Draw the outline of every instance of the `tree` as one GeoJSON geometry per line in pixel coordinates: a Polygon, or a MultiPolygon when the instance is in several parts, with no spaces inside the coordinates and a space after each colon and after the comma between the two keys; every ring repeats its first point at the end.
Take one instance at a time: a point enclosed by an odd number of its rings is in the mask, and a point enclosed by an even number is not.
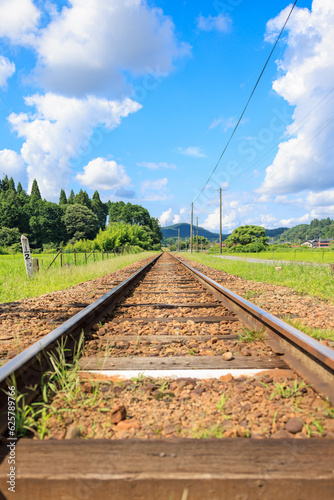
{"type": "Polygon", "coordinates": [[[67,239],[67,235],[65,226],[62,220],[63,216],[63,209],[58,204],[41,200],[39,200],[35,205],[34,215],[30,216],[29,225],[30,229],[29,233],[31,245],[37,248],[41,248],[44,243],[53,243],[58,245],[67,239]]]}
{"type": "Polygon", "coordinates": [[[41,196],[38,184],[36,179],[34,179],[33,182],[31,191],[30,196],[31,201],[34,202],[35,202],[42,199],[41,196]]]}
{"type": "Polygon", "coordinates": [[[70,193],[70,195],[67,200],[67,204],[74,204],[75,202],[75,195],[73,189],[72,189],[70,193]]]}
{"type": "Polygon", "coordinates": [[[21,183],[19,182],[17,186],[17,192],[18,194],[22,193],[23,189],[21,183]]]}
{"type": "Polygon", "coordinates": [[[98,191],[95,191],[92,198],[91,207],[92,210],[98,218],[98,223],[99,229],[105,229],[106,223],[106,214],[107,216],[105,204],[101,201],[98,191]]]}
{"type": "Polygon", "coordinates": [[[86,191],[84,191],[81,189],[77,195],[75,197],[74,203],[77,204],[79,204],[85,206],[90,209],[91,209],[91,201],[86,191]]]}
{"type": "Polygon", "coordinates": [[[98,231],[98,219],[96,215],[89,209],[83,205],[77,204],[67,206],[65,214],[63,218],[67,233],[68,237],[74,241],[87,238],[90,239],[94,239],[98,231]]]}
{"type": "Polygon", "coordinates": [[[61,188],[59,200],[59,205],[66,205],[67,203],[67,199],[66,194],[63,188],[62,190],[61,188]]]}
{"type": "Polygon", "coordinates": [[[20,236],[21,236],[20,232],[18,228],[13,228],[1,227],[0,230],[0,247],[3,246],[10,246],[14,244],[19,244],[20,242],[20,236]]]}
{"type": "Polygon", "coordinates": [[[11,177],[9,180],[9,190],[11,190],[15,192],[16,192],[14,179],[11,177]]]}
{"type": "Polygon", "coordinates": [[[251,243],[260,243],[266,245],[267,243],[268,237],[266,237],[265,229],[260,226],[248,225],[245,226],[241,226],[237,228],[231,233],[226,240],[226,246],[231,247],[235,245],[247,245],[251,243]]]}

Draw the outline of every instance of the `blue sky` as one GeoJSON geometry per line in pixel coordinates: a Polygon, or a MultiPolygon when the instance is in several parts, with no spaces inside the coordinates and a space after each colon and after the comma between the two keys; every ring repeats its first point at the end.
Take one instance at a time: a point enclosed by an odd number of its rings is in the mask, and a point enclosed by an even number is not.
{"type": "Polygon", "coordinates": [[[60,189],[86,189],[91,195],[97,188],[103,200],[122,200],[143,205],[164,224],[190,221],[190,207],[195,198],[194,213],[202,227],[216,231],[219,226],[219,186],[224,189],[224,231],[230,231],[241,224],[258,224],[270,228],[308,222],[316,217],[334,217],[333,121],[334,103],[334,63],[333,44],[334,6],[331,0],[299,0],[289,22],[237,131],[209,184],[205,184],[219,157],[246,102],[292,5],[282,0],[264,1],[228,0],[203,1],[77,0],[60,1],[2,0],[0,4],[0,172],[12,176],[28,190],[36,177],[44,198],[58,201],[60,189]]]}

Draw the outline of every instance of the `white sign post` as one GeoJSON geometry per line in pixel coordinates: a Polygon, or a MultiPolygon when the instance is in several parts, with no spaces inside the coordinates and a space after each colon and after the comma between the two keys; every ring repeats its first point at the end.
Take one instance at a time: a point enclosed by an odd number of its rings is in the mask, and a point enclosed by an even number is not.
{"type": "Polygon", "coordinates": [[[32,278],[34,274],[33,269],[33,264],[32,262],[29,241],[23,234],[21,237],[21,241],[24,258],[27,276],[30,278],[32,278]]]}

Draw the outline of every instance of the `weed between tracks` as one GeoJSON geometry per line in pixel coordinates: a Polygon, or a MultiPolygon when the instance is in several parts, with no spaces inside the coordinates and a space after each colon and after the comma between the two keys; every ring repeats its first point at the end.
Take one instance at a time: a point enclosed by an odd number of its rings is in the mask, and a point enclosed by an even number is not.
{"type": "Polygon", "coordinates": [[[25,404],[25,395],[17,395],[17,437],[27,436],[37,439],[92,438],[120,439],[124,438],[155,439],[174,437],[203,439],[233,437],[246,438],[250,437],[267,438],[278,432],[286,432],[285,437],[294,437],[284,429],[291,419],[299,419],[304,424],[298,431],[298,437],[334,437],[334,409],[315,395],[311,388],[302,381],[283,376],[274,380],[267,374],[252,378],[195,380],[190,378],[174,379],[151,379],[140,373],[130,380],[118,381],[80,374],[79,359],[84,350],[83,341],[81,337],[70,362],[67,357],[68,351],[65,344],[59,345],[57,352],[49,357],[50,369],[42,379],[42,393],[39,400],[29,405],[25,404]],[[113,412],[122,407],[126,413],[119,423],[112,420],[113,412]]]}

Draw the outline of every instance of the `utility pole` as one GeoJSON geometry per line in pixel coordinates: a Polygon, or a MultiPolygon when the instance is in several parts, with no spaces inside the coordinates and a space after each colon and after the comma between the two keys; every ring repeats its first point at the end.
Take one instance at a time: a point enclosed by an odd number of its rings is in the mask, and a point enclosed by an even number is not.
{"type": "Polygon", "coordinates": [[[219,244],[220,254],[222,254],[222,188],[220,188],[220,235],[219,244]]]}
{"type": "Polygon", "coordinates": [[[178,252],[180,252],[180,228],[178,228],[178,252]]]}
{"type": "Polygon", "coordinates": [[[197,254],[199,251],[199,247],[198,232],[198,216],[197,218],[197,254]]]}
{"type": "Polygon", "coordinates": [[[190,253],[192,253],[193,249],[193,202],[191,205],[191,222],[190,239],[190,253]]]}

